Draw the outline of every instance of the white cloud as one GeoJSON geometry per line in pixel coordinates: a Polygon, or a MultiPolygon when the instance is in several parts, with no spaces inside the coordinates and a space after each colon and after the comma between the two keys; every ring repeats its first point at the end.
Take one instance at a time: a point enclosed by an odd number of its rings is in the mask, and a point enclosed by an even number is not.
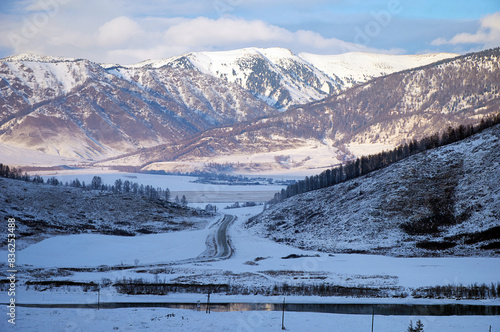
{"type": "Polygon", "coordinates": [[[477,32],[473,33],[461,33],[456,35],[449,40],[442,38],[435,39],[431,44],[440,46],[441,45],[452,44],[450,45],[465,44],[479,44],[483,45],[483,48],[491,48],[495,47],[500,46],[500,12],[499,12],[483,17],[480,21],[480,28],[477,32]]]}
{"type": "Polygon", "coordinates": [[[223,46],[235,43],[247,43],[277,41],[289,41],[292,37],[291,33],[285,29],[257,20],[249,21],[242,19],[221,18],[216,20],[203,17],[200,17],[195,19],[189,20],[174,26],[165,31],[165,41],[180,45],[191,47],[208,46],[223,46]]]}
{"type": "Polygon", "coordinates": [[[114,46],[119,45],[136,37],[143,32],[139,24],[130,18],[122,16],[107,22],[98,28],[98,36],[97,38],[100,45],[107,46],[114,46]]]}
{"type": "MultiPolygon", "coordinates": [[[[148,59],[156,59],[179,55],[193,51],[226,50],[247,47],[284,47],[296,52],[304,52],[327,54],[332,54],[355,51],[394,53],[398,51],[380,50],[342,41],[335,38],[326,38],[316,32],[308,30],[291,31],[261,20],[248,20],[241,18],[224,16],[216,19],[204,17],[191,18],[177,17],[164,18],[160,17],[135,17],[124,15],[113,17],[96,16],[90,25],[87,21],[81,21],[76,17],[71,22],[66,15],[55,15],[35,29],[35,33],[28,36],[22,31],[26,29],[26,23],[13,22],[4,36],[0,36],[0,45],[12,49],[14,53],[29,52],[33,51],[49,55],[87,58],[93,61],[128,64],[148,59]],[[17,35],[21,37],[20,42],[14,43],[7,36],[17,35]]],[[[29,21],[35,16],[28,16],[24,22],[29,21]]]]}

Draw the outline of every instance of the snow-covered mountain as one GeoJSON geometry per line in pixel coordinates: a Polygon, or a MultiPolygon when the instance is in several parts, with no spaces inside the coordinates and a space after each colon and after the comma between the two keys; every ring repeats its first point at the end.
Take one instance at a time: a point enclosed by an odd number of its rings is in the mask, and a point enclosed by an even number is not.
{"type": "MultiPolygon", "coordinates": [[[[449,126],[476,123],[483,117],[498,113],[500,106],[500,48],[463,56],[422,67],[377,78],[339,94],[332,95],[318,102],[292,107],[285,112],[245,124],[223,128],[215,128],[204,132],[195,139],[174,146],[164,145],[139,152],[134,157],[115,161],[117,163],[144,165],[157,161],[181,161],[186,162],[194,160],[240,162],[240,167],[245,158],[237,159],[233,156],[279,153],[289,161],[286,167],[313,168],[335,164],[350,156],[374,153],[414,139],[420,139],[444,130],[449,126]],[[330,159],[324,158],[321,153],[329,154],[330,159]]],[[[272,159],[257,167],[260,171],[279,170],[281,163],[272,159]]],[[[256,164],[260,158],[253,158],[256,164]]]]}
{"type": "MultiPolygon", "coordinates": [[[[330,165],[342,160],[349,152],[347,148],[352,143],[375,143],[389,145],[439,129],[444,125],[473,120],[482,114],[488,114],[498,100],[498,52],[449,59],[453,54],[398,56],[354,53],[335,56],[323,56],[307,54],[294,55],[288,49],[248,49],[224,52],[200,52],[158,61],[148,61],[132,66],[102,65],[87,60],[21,55],[0,60],[0,142],[12,146],[37,150],[66,157],[100,160],[125,154],[134,155],[135,164],[143,165],[161,161],[190,160],[253,153],[275,153],[284,150],[320,147],[329,154],[344,151],[325,163],[330,165]],[[376,78],[365,84],[368,79],[402,69],[407,71],[376,78]],[[412,66],[420,66],[436,60],[440,62],[411,70],[412,66]],[[294,104],[319,100],[302,106],[294,104]]],[[[306,168],[318,166],[312,152],[291,163],[306,168]]]]}
{"type": "Polygon", "coordinates": [[[247,225],[259,234],[298,247],[333,252],[360,252],[398,256],[499,255],[500,244],[500,124],[459,142],[415,155],[372,173],[326,188],[291,197],[265,211],[247,225]],[[439,225],[437,229],[431,227],[432,222],[439,225]]]}
{"type": "Polygon", "coordinates": [[[281,48],[247,48],[232,51],[210,52],[195,52],[177,57],[154,61],[149,60],[127,68],[160,68],[164,66],[178,68],[195,69],[212,76],[220,78],[228,82],[236,83],[274,107],[283,109],[293,105],[306,103],[321,99],[330,94],[338,92],[380,76],[403,70],[422,66],[445,59],[456,57],[458,54],[445,53],[418,55],[388,55],[364,53],[349,53],[337,55],[318,55],[305,53],[293,54],[290,50],[281,48]]]}
{"type": "Polygon", "coordinates": [[[140,69],[104,68],[98,64],[85,60],[41,57],[24,55],[3,59],[0,64],[0,142],[69,157],[100,158],[163,143],[174,143],[191,137],[213,127],[230,125],[278,112],[237,85],[228,83],[197,71],[178,68],[140,69]]]}

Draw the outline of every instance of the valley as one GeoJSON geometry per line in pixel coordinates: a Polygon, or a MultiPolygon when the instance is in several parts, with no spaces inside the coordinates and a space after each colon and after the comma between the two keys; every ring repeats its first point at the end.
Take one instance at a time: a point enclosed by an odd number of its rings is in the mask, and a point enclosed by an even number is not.
{"type": "MultiPolygon", "coordinates": [[[[203,323],[196,303],[205,303],[208,293],[221,322],[209,322],[219,329],[268,329],[279,320],[275,314],[285,296],[292,321],[305,321],[318,316],[323,330],[327,324],[321,308],[355,329],[359,328],[348,313],[370,318],[369,310],[379,310],[376,319],[387,325],[421,315],[431,330],[451,331],[449,312],[464,312],[456,321],[473,329],[486,322],[475,313],[497,324],[499,281],[500,125],[493,123],[500,101],[499,48],[465,55],[392,56],[354,53],[340,56],[294,54],[287,50],[251,48],[225,52],[202,52],[126,66],[94,63],[89,60],[22,55],[2,59],[0,66],[0,171],[0,219],[16,221],[0,225],[0,233],[15,232],[16,303],[30,324],[52,309],[48,317],[62,319],[68,306],[104,326],[119,317],[126,321],[131,312],[139,318],[165,322],[167,317],[176,329],[197,329],[203,323]],[[360,156],[374,163],[376,153],[411,149],[415,153],[334,185],[315,187],[311,179],[337,168],[340,179],[360,156]],[[481,131],[446,142],[448,136],[492,122],[481,131]],[[306,192],[283,195],[305,177],[306,192]],[[116,316],[94,309],[99,308],[114,308],[116,316]],[[235,321],[232,310],[239,311],[240,319],[235,321]],[[161,308],[137,309],[142,306],[165,306],[161,308]]],[[[5,258],[2,265],[0,303],[7,305],[10,282],[5,258]]],[[[1,241],[0,256],[10,257],[8,238],[1,241]]],[[[72,329],[71,323],[46,323],[52,327],[72,329]]]]}

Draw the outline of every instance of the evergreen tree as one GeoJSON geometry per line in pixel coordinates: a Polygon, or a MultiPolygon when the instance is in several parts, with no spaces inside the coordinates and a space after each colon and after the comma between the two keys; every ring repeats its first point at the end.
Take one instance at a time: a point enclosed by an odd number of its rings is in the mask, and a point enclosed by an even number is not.
{"type": "Polygon", "coordinates": [[[424,331],[423,326],[424,328],[424,324],[420,321],[422,320],[417,320],[416,325],[417,326],[413,327],[413,323],[414,322],[410,321],[410,324],[407,329],[407,332],[422,332],[424,331]]]}
{"type": "Polygon", "coordinates": [[[415,330],[415,332],[422,332],[424,331],[423,326],[424,328],[424,324],[420,321],[422,320],[417,320],[415,330]]]}
{"type": "Polygon", "coordinates": [[[123,184],[123,192],[125,193],[129,193],[131,189],[131,185],[129,180],[125,180],[123,184]]]}
{"type": "Polygon", "coordinates": [[[187,206],[188,202],[186,197],[187,196],[183,195],[180,202],[182,206],[187,206]]]}
{"type": "Polygon", "coordinates": [[[123,182],[121,179],[117,179],[115,182],[115,186],[114,184],[115,190],[117,192],[122,192],[122,188],[123,182]]]}
{"type": "Polygon", "coordinates": [[[91,189],[96,190],[97,190],[101,189],[102,185],[102,179],[98,176],[94,176],[91,182],[91,189]]]}

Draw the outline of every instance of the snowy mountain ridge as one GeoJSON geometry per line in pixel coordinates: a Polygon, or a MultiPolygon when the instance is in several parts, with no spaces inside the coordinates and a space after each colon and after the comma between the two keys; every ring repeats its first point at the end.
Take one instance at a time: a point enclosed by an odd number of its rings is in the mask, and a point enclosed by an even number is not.
{"type": "Polygon", "coordinates": [[[44,62],[48,63],[65,62],[71,62],[78,61],[83,59],[72,58],[68,57],[60,57],[50,56],[33,53],[23,53],[3,58],[1,58],[0,61],[13,62],[44,62]]]}
{"type": "Polygon", "coordinates": [[[387,55],[355,52],[336,55],[320,55],[305,53],[293,54],[290,50],[282,48],[246,48],[237,50],[213,52],[194,52],[183,55],[161,60],[148,60],[125,68],[160,68],[164,66],[194,69],[221,79],[238,84],[271,105],[278,108],[286,108],[293,105],[306,103],[321,99],[330,94],[338,92],[380,76],[403,70],[422,66],[442,60],[458,56],[458,54],[444,53],[416,55],[387,55]]]}
{"type": "MultiPolygon", "coordinates": [[[[168,142],[185,139],[215,126],[228,125],[278,112],[235,84],[229,84],[194,70],[164,68],[156,70],[142,69],[104,69],[98,64],[86,60],[45,62],[43,57],[40,61],[0,61],[0,142],[16,146],[73,158],[98,159],[168,142]]],[[[37,60],[33,56],[22,59],[37,60]]]]}
{"type": "MultiPolygon", "coordinates": [[[[425,65],[442,60],[458,56],[458,54],[444,53],[413,55],[389,55],[354,52],[336,55],[321,55],[306,53],[293,54],[290,50],[282,48],[260,48],[253,47],[236,50],[211,52],[192,52],[184,55],[158,60],[147,60],[133,65],[97,64],[105,69],[117,69],[121,71],[147,69],[159,69],[163,67],[194,69],[206,74],[231,83],[236,83],[270,105],[282,110],[294,105],[306,103],[321,99],[332,93],[336,93],[374,78],[395,72],[425,65]]],[[[83,59],[46,56],[34,54],[22,54],[0,59],[6,62],[28,62],[51,63],[80,61],[83,59]]]]}

